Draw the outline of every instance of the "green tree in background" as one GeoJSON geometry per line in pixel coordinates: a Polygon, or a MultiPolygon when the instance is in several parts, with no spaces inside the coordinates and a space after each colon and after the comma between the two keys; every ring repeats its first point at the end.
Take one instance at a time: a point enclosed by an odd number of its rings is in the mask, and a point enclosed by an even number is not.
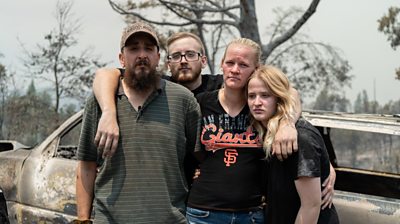
{"type": "Polygon", "coordinates": [[[358,93],[357,97],[354,103],[354,108],[353,108],[355,113],[369,113],[371,114],[382,113],[380,106],[378,102],[374,100],[372,101],[370,101],[366,90],[364,90],[360,93],[358,93]]]}
{"type": "MultiPolygon", "coordinates": [[[[378,20],[378,25],[379,23],[378,29],[379,31],[384,33],[387,37],[387,39],[390,43],[391,47],[395,50],[400,44],[400,7],[390,7],[387,13],[378,20]]],[[[400,80],[400,67],[396,69],[395,74],[396,74],[395,78],[399,80],[400,80]]]]}
{"type": "Polygon", "coordinates": [[[4,67],[1,63],[0,65],[0,95],[1,93],[0,100],[0,139],[3,139],[2,131],[1,131],[3,126],[5,107],[4,108],[5,102],[5,100],[7,92],[7,74],[5,66],[4,67]]]}
{"type": "Polygon", "coordinates": [[[355,113],[360,113],[364,112],[363,103],[363,102],[361,98],[361,94],[359,93],[358,92],[357,97],[354,103],[353,109],[355,113]]]}
{"type": "Polygon", "coordinates": [[[50,96],[45,92],[38,94],[33,81],[32,81],[28,88],[27,93],[21,96],[17,94],[10,97],[7,101],[5,113],[6,114],[4,124],[5,128],[3,132],[5,139],[17,140],[23,144],[34,145],[43,139],[49,132],[48,130],[53,130],[56,126],[56,122],[51,122],[52,119],[56,120],[50,96]]]}
{"type": "Polygon", "coordinates": [[[50,94],[46,91],[38,92],[33,81],[32,80],[25,94],[21,95],[15,92],[12,96],[8,97],[4,105],[5,111],[2,134],[4,139],[16,140],[26,145],[34,146],[42,141],[57,128],[61,121],[64,120],[73,114],[75,110],[70,110],[71,106],[66,106],[64,111],[62,107],[58,113],[55,113],[50,94]]]}
{"type": "Polygon", "coordinates": [[[382,107],[382,113],[385,114],[395,114],[400,115],[400,99],[396,101],[390,101],[382,107]]]}
{"type": "Polygon", "coordinates": [[[315,110],[325,110],[330,111],[345,112],[349,112],[350,103],[348,99],[347,100],[345,96],[340,96],[339,94],[333,93],[331,94],[328,89],[329,88],[325,88],[319,93],[313,106],[314,111],[315,110]]]}
{"type": "Polygon", "coordinates": [[[366,90],[362,90],[362,92],[358,93],[353,105],[353,112],[356,113],[368,113],[372,114],[376,113],[381,114],[390,114],[388,115],[400,114],[400,99],[396,101],[391,100],[387,103],[383,105],[380,105],[377,101],[373,100],[370,100],[368,94],[366,90]]]}
{"type": "MultiPolygon", "coordinates": [[[[3,132],[2,133],[5,116],[6,107],[6,103],[9,97],[11,93],[10,88],[13,78],[13,74],[8,71],[4,65],[0,63],[0,139],[4,139],[3,132]]],[[[0,53],[0,57],[2,56],[0,53]]]]}

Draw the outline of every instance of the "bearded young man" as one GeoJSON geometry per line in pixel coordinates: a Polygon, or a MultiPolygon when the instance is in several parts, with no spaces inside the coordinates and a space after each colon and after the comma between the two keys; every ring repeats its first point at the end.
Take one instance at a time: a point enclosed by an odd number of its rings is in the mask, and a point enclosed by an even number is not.
{"type": "Polygon", "coordinates": [[[184,86],[190,90],[196,95],[203,92],[218,89],[222,86],[223,80],[223,75],[217,75],[201,74],[202,70],[207,66],[207,58],[205,55],[205,51],[204,46],[199,37],[191,33],[185,32],[180,32],[172,35],[167,41],[168,56],[167,57],[167,65],[171,75],[170,80],[184,86]]]}
{"type": "Polygon", "coordinates": [[[158,39],[153,29],[147,24],[139,22],[131,25],[124,30],[121,40],[119,60],[125,72],[120,82],[116,102],[118,124],[120,128],[120,142],[114,155],[110,158],[104,151],[109,149],[98,148],[94,142],[98,121],[102,115],[99,104],[93,96],[89,97],[86,105],[78,151],[78,159],[76,191],[78,214],[78,222],[84,222],[89,221],[93,203],[96,223],[186,223],[185,214],[185,200],[188,192],[182,167],[184,156],[199,147],[199,124],[200,110],[195,98],[189,90],[177,84],[162,79],[156,70],[160,59],[158,39]]]}

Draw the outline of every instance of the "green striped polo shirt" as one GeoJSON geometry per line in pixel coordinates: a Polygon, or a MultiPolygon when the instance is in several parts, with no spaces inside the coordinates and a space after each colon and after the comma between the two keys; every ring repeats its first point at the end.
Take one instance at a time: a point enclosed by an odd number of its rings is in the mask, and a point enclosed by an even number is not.
{"type": "Polygon", "coordinates": [[[78,159],[86,161],[97,161],[100,169],[95,181],[95,196],[94,200],[95,216],[95,223],[169,223],[173,224],[186,223],[185,216],[185,201],[188,191],[183,168],[183,161],[185,153],[194,151],[200,147],[199,137],[200,115],[200,110],[196,100],[191,92],[180,85],[161,79],[159,89],[155,90],[146,101],[141,109],[137,111],[132,107],[124,93],[120,92],[117,97],[117,114],[120,131],[120,137],[117,152],[112,158],[103,161],[101,157],[102,152],[97,150],[93,142],[101,112],[98,104],[93,95],[88,98],[85,109],[78,153],[78,159]]]}

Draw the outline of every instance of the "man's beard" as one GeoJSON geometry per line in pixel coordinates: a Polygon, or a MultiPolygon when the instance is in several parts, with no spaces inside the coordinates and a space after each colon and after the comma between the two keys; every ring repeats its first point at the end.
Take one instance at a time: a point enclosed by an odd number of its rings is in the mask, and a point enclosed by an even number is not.
{"type": "Polygon", "coordinates": [[[145,68],[141,68],[138,72],[134,69],[132,69],[126,68],[126,70],[124,76],[125,81],[126,79],[126,84],[137,91],[146,91],[152,88],[156,88],[158,83],[159,78],[161,77],[156,70],[157,69],[150,68],[150,70],[145,70],[145,68]]]}
{"type": "Polygon", "coordinates": [[[201,70],[199,71],[192,70],[187,72],[183,72],[178,70],[177,73],[173,74],[171,74],[171,80],[177,83],[182,84],[186,84],[195,82],[201,74],[201,70]]]}

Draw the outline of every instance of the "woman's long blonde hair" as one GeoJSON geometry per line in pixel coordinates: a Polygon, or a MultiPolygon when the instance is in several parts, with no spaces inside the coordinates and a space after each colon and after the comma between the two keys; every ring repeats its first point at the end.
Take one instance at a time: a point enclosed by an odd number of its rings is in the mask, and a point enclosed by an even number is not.
{"type": "Polygon", "coordinates": [[[247,97],[248,84],[251,79],[257,78],[262,81],[269,90],[270,90],[271,94],[277,97],[277,106],[275,114],[268,120],[267,127],[264,127],[260,121],[255,120],[251,114],[251,123],[256,130],[258,131],[267,158],[270,156],[271,148],[273,141],[279,126],[279,122],[284,118],[290,120],[288,121],[293,121],[295,106],[295,101],[290,93],[290,84],[288,79],[286,75],[279,69],[275,67],[267,65],[262,65],[250,76],[247,82],[246,89],[246,95],[247,97]]]}

